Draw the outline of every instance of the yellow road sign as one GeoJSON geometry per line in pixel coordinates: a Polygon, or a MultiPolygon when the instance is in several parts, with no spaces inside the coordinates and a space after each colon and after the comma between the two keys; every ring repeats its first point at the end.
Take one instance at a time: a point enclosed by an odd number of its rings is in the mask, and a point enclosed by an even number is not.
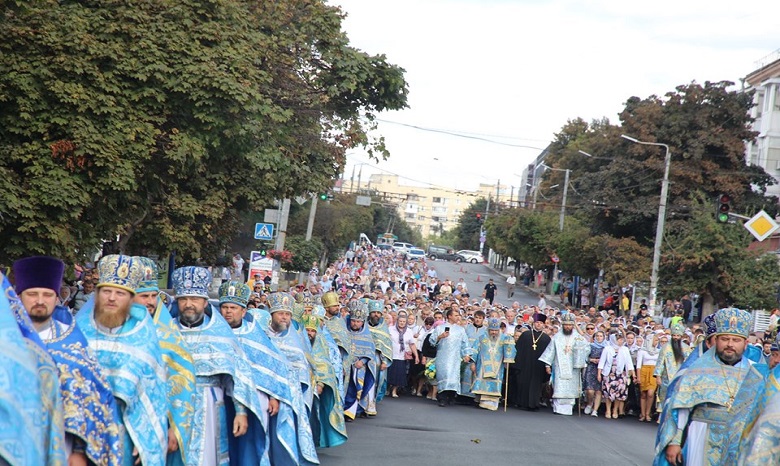
{"type": "Polygon", "coordinates": [[[763,241],[773,233],[780,227],[771,216],[769,216],[766,212],[762,210],[749,220],[744,223],[744,227],[759,241],[763,241]]]}

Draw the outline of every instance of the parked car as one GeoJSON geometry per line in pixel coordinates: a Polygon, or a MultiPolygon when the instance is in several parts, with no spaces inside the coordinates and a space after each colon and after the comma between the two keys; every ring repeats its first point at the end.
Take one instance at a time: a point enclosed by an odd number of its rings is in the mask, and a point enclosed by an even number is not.
{"type": "Polygon", "coordinates": [[[459,250],[456,254],[463,256],[467,262],[474,263],[483,263],[484,259],[483,255],[479,251],[469,250],[459,250]]]}
{"type": "Polygon", "coordinates": [[[455,253],[453,249],[442,246],[431,245],[428,248],[427,254],[430,259],[435,260],[439,259],[444,260],[459,262],[465,262],[465,257],[461,255],[455,253]]]}
{"type": "Polygon", "coordinates": [[[396,251],[404,253],[408,253],[410,249],[414,248],[414,247],[411,243],[401,242],[395,242],[394,244],[393,242],[393,247],[396,251]]]}
{"type": "Polygon", "coordinates": [[[406,251],[406,256],[407,260],[423,260],[425,257],[425,251],[421,249],[412,247],[412,249],[411,247],[407,253],[406,251]]]}
{"type": "Polygon", "coordinates": [[[389,244],[378,244],[374,247],[377,249],[382,250],[393,250],[393,247],[389,244]]]}

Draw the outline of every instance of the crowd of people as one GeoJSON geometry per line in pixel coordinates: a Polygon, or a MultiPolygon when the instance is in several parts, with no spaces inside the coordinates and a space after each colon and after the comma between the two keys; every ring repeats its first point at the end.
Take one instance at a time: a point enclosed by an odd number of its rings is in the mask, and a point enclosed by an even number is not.
{"type": "Polygon", "coordinates": [[[321,271],[314,266],[306,283],[271,293],[257,276],[245,282],[239,268],[226,275],[216,291],[210,270],[192,265],[175,269],[171,294],[158,286],[156,264],[148,258],[113,255],[103,257],[75,291],[63,288],[64,262],[52,257],[28,257],[13,264],[12,282],[4,276],[0,312],[4,397],[0,399],[0,459],[9,464],[185,465],[318,464],[317,449],[338,446],[347,441],[347,424],[378,415],[383,398],[424,397],[444,408],[460,403],[493,411],[511,408],[532,411],[549,406],[555,414],[570,416],[575,412],[607,419],[636,416],[639,422],[658,422],[657,464],[755,464],[779,459],[777,381],[770,371],[780,360],[778,345],[751,332],[750,313],[727,308],[705,318],[702,325],[686,322],[681,307],[671,303],[674,316],[656,323],[643,306],[636,316],[613,308],[558,309],[548,306],[542,294],[537,306],[494,303],[497,286],[491,281],[473,298],[465,282],[439,278],[433,265],[369,247],[358,247],[321,271]]]}

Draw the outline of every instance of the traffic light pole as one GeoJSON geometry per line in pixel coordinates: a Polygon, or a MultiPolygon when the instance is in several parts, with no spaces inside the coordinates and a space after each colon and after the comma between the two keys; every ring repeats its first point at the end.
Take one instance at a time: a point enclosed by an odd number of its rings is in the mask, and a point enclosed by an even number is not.
{"type": "MultiPolygon", "coordinates": [[[[278,230],[277,236],[275,244],[275,249],[280,252],[284,250],[284,245],[286,237],[286,232],[290,206],[290,199],[286,198],[281,201],[281,208],[279,213],[278,230]]],[[[274,291],[278,291],[278,282],[281,275],[281,261],[277,258],[274,262],[274,272],[276,272],[275,283],[274,283],[272,275],[272,285],[275,285],[274,291]]]]}

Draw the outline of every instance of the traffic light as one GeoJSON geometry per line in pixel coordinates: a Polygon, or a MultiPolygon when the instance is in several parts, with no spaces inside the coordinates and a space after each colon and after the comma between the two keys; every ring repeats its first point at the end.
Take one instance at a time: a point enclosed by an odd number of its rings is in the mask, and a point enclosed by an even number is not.
{"type": "Polygon", "coordinates": [[[324,201],[328,200],[328,193],[320,193],[319,196],[319,200],[324,201]]]}
{"type": "Polygon", "coordinates": [[[483,222],[482,214],[480,213],[476,213],[476,218],[479,223],[482,224],[483,222]]]}
{"type": "Polygon", "coordinates": [[[716,218],[719,223],[728,223],[729,219],[729,214],[731,210],[731,197],[727,194],[721,194],[718,198],[716,218]]]}

